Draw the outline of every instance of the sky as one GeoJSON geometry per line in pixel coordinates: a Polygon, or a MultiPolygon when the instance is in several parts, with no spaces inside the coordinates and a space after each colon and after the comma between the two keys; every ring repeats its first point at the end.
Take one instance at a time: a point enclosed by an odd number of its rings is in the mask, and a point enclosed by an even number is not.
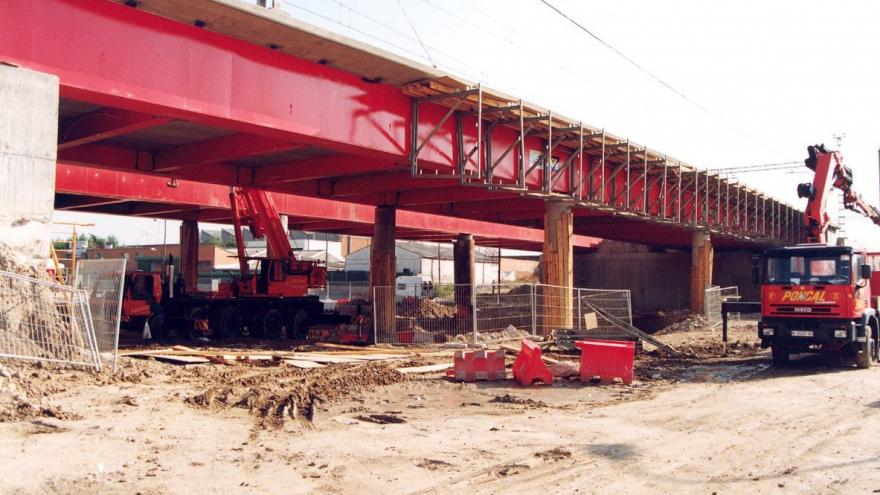
{"type": "MultiPolygon", "coordinates": [[[[539,0],[283,0],[284,11],[298,18],[523,99],[639,143],[700,168],[720,168],[803,161],[809,144],[823,143],[840,148],[855,177],[855,187],[870,203],[879,204],[878,151],[880,144],[880,57],[880,1],[776,1],[620,0],[613,2],[546,0],[595,35],[583,31],[539,0]]],[[[116,234],[124,243],[161,242],[163,222],[110,220],[106,216],[90,215],[96,235],[116,234]]],[[[778,171],[740,175],[740,179],[800,208],[804,203],[795,193],[797,183],[812,179],[807,172],[778,171]]],[[[858,243],[880,246],[880,229],[854,214],[845,223],[849,237],[858,243]]],[[[177,223],[168,222],[168,242],[177,241],[177,223]]],[[[57,219],[79,218],[81,214],[59,212],[57,219]]]]}

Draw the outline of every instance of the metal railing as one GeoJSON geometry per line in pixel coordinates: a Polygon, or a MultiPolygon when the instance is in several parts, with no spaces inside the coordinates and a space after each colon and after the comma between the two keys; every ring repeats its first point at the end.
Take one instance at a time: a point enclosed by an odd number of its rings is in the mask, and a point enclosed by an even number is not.
{"type": "Polygon", "coordinates": [[[0,332],[0,357],[27,360],[54,362],[77,365],[92,366],[100,370],[100,360],[86,291],[53,282],[0,271],[0,332]]]}
{"type": "Polygon", "coordinates": [[[441,284],[428,289],[411,287],[375,287],[373,297],[374,342],[395,344],[459,342],[482,342],[514,339],[531,335],[548,336],[561,329],[576,335],[610,337],[628,335],[617,325],[601,315],[606,314],[632,325],[631,299],[629,290],[606,290],[582,288],[568,288],[543,284],[481,284],[474,287],[467,285],[441,284]]]}
{"type": "Polygon", "coordinates": [[[327,285],[321,289],[311,289],[309,294],[316,295],[322,300],[338,301],[365,300],[371,300],[370,293],[369,282],[365,281],[327,281],[327,285]]]}
{"type": "Polygon", "coordinates": [[[112,368],[115,373],[117,362],[119,334],[126,265],[126,259],[112,259],[81,260],[77,264],[75,278],[75,287],[86,291],[92,316],[98,352],[112,360],[112,368]]]}

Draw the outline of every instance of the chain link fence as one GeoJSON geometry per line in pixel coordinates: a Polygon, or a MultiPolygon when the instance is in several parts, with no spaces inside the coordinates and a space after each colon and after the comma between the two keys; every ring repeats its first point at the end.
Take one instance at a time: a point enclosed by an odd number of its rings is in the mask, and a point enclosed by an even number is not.
{"type": "Polygon", "coordinates": [[[0,270],[0,291],[3,295],[0,299],[0,357],[91,366],[100,369],[100,361],[86,291],[49,281],[36,279],[0,270]]]}
{"type": "Polygon", "coordinates": [[[82,260],[77,263],[75,278],[75,287],[87,291],[90,310],[92,316],[98,351],[102,356],[111,358],[114,373],[117,365],[119,334],[126,263],[126,259],[97,259],[95,260],[82,260]]]}
{"type": "Polygon", "coordinates": [[[406,344],[412,343],[485,342],[512,340],[528,336],[548,336],[559,330],[566,330],[574,335],[611,337],[626,335],[619,327],[601,315],[606,314],[632,325],[632,316],[630,292],[625,290],[574,289],[543,284],[483,284],[475,286],[473,296],[470,285],[441,284],[430,287],[410,286],[402,283],[395,287],[375,287],[373,297],[374,331],[376,343],[406,344]]]}

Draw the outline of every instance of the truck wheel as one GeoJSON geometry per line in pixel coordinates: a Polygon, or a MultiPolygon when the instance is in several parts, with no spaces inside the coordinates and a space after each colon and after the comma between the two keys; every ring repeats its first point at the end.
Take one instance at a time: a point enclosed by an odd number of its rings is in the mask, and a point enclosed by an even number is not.
{"type": "Polygon", "coordinates": [[[288,331],[288,337],[297,340],[304,340],[308,337],[309,327],[309,315],[307,311],[303,309],[298,309],[289,320],[288,331]]]}
{"type": "Polygon", "coordinates": [[[220,336],[227,338],[236,338],[241,336],[243,326],[240,312],[235,306],[226,306],[221,311],[218,319],[216,333],[220,336]]]}
{"type": "Polygon", "coordinates": [[[283,317],[280,311],[276,309],[268,309],[261,312],[258,316],[257,321],[258,335],[270,339],[277,339],[282,336],[283,328],[283,317]]]}
{"type": "Polygon", "coordinates": [[[772,358],[773,364],[782,366],[789,362],[790,350],[779,344],[773,343],[771,347],[772,358]]]}
{"type": "Polygon", "coordinates": [[[856,364],[859,369],[867,369],[871,367],[873,359],[873,344],[870,329],[867,329],[865,337],[866,341],[861,343],[857,342],[855,346],[856,360],[856,364]]]}

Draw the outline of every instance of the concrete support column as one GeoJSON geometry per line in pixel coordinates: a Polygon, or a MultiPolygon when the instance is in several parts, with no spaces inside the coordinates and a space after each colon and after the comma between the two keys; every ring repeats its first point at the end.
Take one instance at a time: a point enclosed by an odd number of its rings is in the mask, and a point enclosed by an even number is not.
{"type": "Polygon", "coordinates": [[[23,263],[44,262],[49,253],[50,226],[54,209],[55,173],[58,133],[59,80],[55,76],[0,64],[0,243],[9,246],[19,257],[18,261],[23,263]]]}
{"type": "Polygon", "coordinates": [[[376,329],[380,336],[385,339],[394,333],[395,329],[396,285],[395,227],[396,221],[396,208],[392,206],[378,206],[375,210],[374,232],[371,245],[370,258],[370,292],[374,299],[376,313],[374,317],[376,322],[376,329]]]}
{"type": "Polygon", "coordinates": [[[180,232],[180,274],[184,281],[186,291],[194,291],[198,290],[198,276],[199,230],[197,221],[191,220],[186,220],[181,223],[180,232]]]}
{"type": "Polygon", "coordinates": [[[475,243],[472,234],[459,234],[453,245],[454,278],[455,288],[455,299],[457,311],[457,315],[461,321],[471,320],[473,308],[472,301],[472,287],[475,282],[475,243]]]}
{"type": "Polygon", "coordinates": [[[544,221],[544,238],[542,262],[542,280],[547,286],[540,289],[538,303],[542,307],[543,319],[543,333],[548,334],[552,329],[563,328],[569,329],[573,327],[573,216],[570,204],[557,201],[546,202],[544,221]]]}
{"type": "Polygon", "coordinates": [[[692,240],[691,268],[690,273],[690,307],[693,312],[702,314],[704,312],[705,294],[705,290],[712,285],[713,260],[714,254],[709,233],[697,231],[693,233],[692,240]]]}

